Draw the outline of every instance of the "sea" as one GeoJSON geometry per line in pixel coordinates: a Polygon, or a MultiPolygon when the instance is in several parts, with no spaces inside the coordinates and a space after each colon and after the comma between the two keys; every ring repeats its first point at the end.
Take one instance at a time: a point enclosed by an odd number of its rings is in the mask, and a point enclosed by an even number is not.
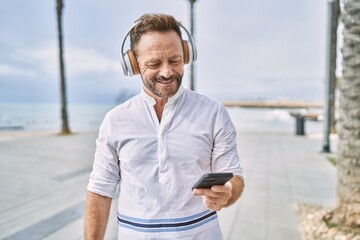
{"type": "MultiPolygon", "coordinates": [[[[55,132],[60,131],[61,125],[60,105],[55,103],[0,103],[0,131],[8,130],[27,131],[48,131],[55,132]]],[[[303,111],[309,111],[321,113],[322,109],[284,109],[262,108],[227,107],[227,109],[232,120],[238,132],[263,132],[286,133],[295,133],[295,120],[290,114],[290,112],[303,111]]],[[[114,104],[98,104],[88,103],[84,104],[76,103],[69,103],[68,107],[69,125],[72,132],[81,132],[98,131],[100,125],[106,113],[116,105],[114,104]]],[[[305,125],[306,133],[321,133],[323,130],[323,121],[306,121],[305,125]]]]}

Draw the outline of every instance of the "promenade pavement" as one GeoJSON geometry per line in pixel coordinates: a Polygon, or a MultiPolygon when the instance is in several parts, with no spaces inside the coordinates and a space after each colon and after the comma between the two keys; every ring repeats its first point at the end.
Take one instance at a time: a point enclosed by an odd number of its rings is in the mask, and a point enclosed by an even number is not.
{"type": "MultiPolygon", "coordinates": [[[[51,239],[72,240],[83,239],[83,212],[86,195],[86,186],[93,159],[96,136],[96,132],[75,134],[68,136],[59,136],[51,133],[27,132],[18,133],[0,132],[0,239],[24,239],[28,240],[43,239],[51,239]]],[[[300,234],[298,229],[295,209],[297,203],[306,203],[329,206],[333,206],[335,202],[336,168],[326,160],[326,156],[320,152],[321,148],[321,135],[296,136],[291,133],[259,133],[245,132],[238,130],[238,147],[245,173],[246,188],[240,200],[232,206],[219,212],[219,219],[225,240],[300,240],[300,234]]],[[[113,201],[110,219],[106,234],[105,239],[116,239],[116,201],[113,201]]]]}

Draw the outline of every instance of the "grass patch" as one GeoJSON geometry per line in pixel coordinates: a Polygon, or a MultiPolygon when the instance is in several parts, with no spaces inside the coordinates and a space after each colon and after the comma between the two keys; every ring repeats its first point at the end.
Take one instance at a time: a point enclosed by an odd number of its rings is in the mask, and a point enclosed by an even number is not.
{"type": "Polygon", "coordinates": [[[330,156],[325,157],[327,158],[329,162],[333,164],[335,167],[337,165],[337,161],[336,157],[330,156]]]}
{"type": "Polygon", "coordinates": [[[323,219],[324,222],[328,228],[333,228],[339,226],[337,224],[333,223],[328,219],[323,219]]]}

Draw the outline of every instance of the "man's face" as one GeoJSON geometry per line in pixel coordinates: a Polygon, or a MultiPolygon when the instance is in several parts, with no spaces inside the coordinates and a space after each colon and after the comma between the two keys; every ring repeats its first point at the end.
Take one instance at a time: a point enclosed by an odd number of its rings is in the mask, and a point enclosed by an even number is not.
{"type": "Polygon", "coordinates": [[[175,31],[169,31],[167,32],[149,32],[142,35],[136,46],[137,56],[141,77],[148,93],[155,98],[167,99],[175,94],[181,85],[184,69],[182,41],[176,33],[175,31]]]}

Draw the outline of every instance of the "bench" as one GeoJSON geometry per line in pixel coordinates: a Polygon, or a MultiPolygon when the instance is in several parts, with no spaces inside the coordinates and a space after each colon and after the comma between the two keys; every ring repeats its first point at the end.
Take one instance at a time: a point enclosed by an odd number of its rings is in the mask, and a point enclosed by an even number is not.
{"type": "Polygon", "coordinates": [[[295,132],[296,135],[305,135],[305,120],[316,121],[320,121],[321,115],[317,113],[314,113],[305,111],[301,111],[299,112],[290,112],[290,115],[295,118],[296,129],[295,132]]]}

